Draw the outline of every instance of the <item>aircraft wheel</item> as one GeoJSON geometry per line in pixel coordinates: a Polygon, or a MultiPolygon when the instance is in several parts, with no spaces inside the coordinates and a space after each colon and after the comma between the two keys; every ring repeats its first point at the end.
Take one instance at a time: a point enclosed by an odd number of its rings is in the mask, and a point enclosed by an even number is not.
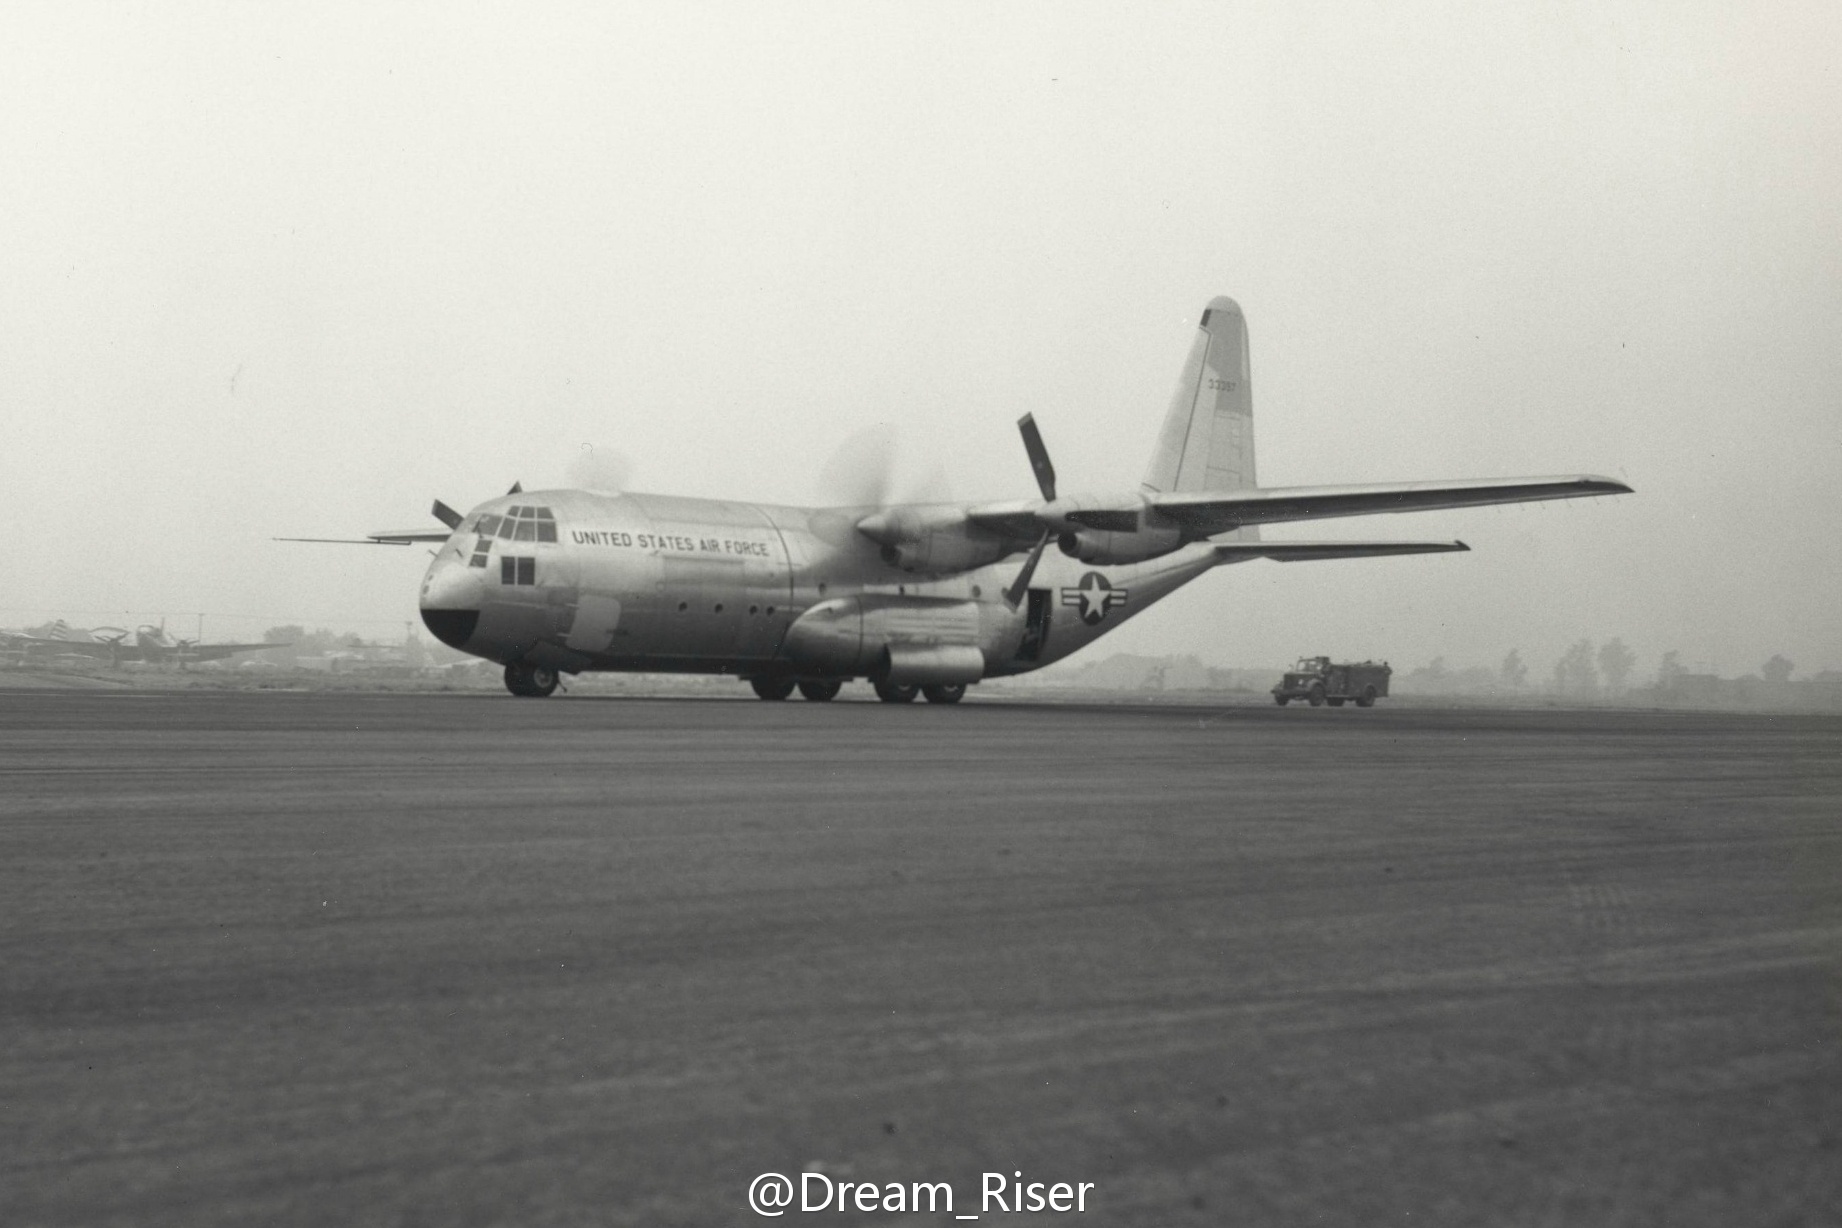
{"type": "Polygon", "coordinates": [[[556,670],[514,662],[505,666],[504,681],[509,693],[519,697],[548,697],[558,688],[559,680],[556,670]]]}
{"type": "Polygon", "coordinates": [[[828,702],[834,699],[841,690],[842,681],[808,680],[798,682],[798,690],[806,700],[814,702],[828,702]]]}
{"type": "Polygon", "coordinates": [[[1343,697],[1333,697],[1328,699],[1329,705],[1333,707],[1342,707],[1345,701],[1343,697]]]}
{"type": "Polygon", "coordinates": [[[919,687],[912,685],[902,685],[885,682],[875,682],[874,687],[875,693],[883,703],[912,703],[919,693],[919,687]]]}
{"type": "Polygon", "coordinates": [[[771,701],[783,701],[790,697],[796,685],[792,679],[763,676],[750,679],[751,687],[760,699],[771,701]]]}
{"type": "Polygon", "coordinates": [[[1326,700],[1325,690],[1321,684],[1314,684],[1309,691],[1308,702],[1313,707],[1319,707],[1324,705],[1326,700]]]}
{"type": "Polygon", "coordinates": [[[928,702],[938,704],[956,704],[962,700],[967,690],[965,683],[951,685],[930,685],[922,688],[922,694],[928,702]]]}
{"type": "Polygon", "coordinates": [[[1371,685],[1365,688],[1364,693],[1356,699],[1357,706],[1364,708],[1372,707],[1378,695],[1375,687],[1371,685]]]}

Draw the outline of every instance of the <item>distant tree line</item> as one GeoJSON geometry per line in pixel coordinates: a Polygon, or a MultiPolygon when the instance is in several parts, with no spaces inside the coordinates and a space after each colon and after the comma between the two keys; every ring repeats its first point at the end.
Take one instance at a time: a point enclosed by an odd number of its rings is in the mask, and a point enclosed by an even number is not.
{"type": "MultiPolygon", "coordinates": [[[[1693,671],[1683,664],[1679,650],[1663,652],[1651,677],[1638,675],[1639,655],[1619,637],[1598,644],[1585,637],[1568,646],[1545,679],[1533,681],[1530,667],[1518,648],[1509,651],[1494,671],[1484,667],[1452,668],[1443,657],[1396,676],[1396,686],[1406,692],[1433,694],[1505,694],[1550,695],[1586,699],[1652,699],[1662,702],[1684,699],[1716,701],[1737,699],[1746,703],[1769,702],[1807,684],[1791,682],[1795,663],[1778,653],[1762,664],[1757,674],[1740,679],[1719,679],[1712,674],[1693,671]]],[[[1842,675],[1826,672],[1810,682],[1811,698],[1826,707],[1832,691],[1842,696],[1842,675]]]]}

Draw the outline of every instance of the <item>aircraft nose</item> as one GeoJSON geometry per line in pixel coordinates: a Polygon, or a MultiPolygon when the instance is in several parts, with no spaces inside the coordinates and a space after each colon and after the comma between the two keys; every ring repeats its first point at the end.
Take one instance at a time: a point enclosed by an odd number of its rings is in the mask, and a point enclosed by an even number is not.
{"type": "Polygon", "coordinates": [[[422,588],[420,611],[424,623],[440,642],[456,649],[462,649],[472,636],[478,624],[483,596],[483,570],[469,567],[459,559],[443,559],[436,561],[431,567],[422,588]]]}

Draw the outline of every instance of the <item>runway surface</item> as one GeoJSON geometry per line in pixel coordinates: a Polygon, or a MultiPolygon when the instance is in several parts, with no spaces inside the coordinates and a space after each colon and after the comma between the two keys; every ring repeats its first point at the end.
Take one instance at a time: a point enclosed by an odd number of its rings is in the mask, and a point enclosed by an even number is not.
{"type": "MultiPolygon", "coordinates": [[[[960,706],[170,692],[7,692],[0,712],[0,1224],[797,1225],[750,1214],[745,1195],[757,1173],[824,1172],[832,1182],[951,1182],[957,1212],[991,1223],[1347,1225],[1816,1224],[1842,1209],[1842,719],[1599,712],[960,706]],[[1084,1214],[1029,1216],[981,1208],[981,1173],[1020,1171],[1027,1181],[1093,1183],[1084,1214]]],[[[954,1223],[952,1214],[832,1211],[826,1223],[954,1223]]]]}

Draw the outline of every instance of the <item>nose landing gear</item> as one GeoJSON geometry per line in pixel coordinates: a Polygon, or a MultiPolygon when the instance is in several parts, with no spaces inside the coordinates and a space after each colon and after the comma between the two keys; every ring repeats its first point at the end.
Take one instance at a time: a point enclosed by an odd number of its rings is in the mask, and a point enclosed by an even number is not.
{"type": "Polygon", "coordinates": [[[558,688],[559,680],[557,672],[549,668],[518,663],[512,663],[505,666],[504,681],[509,692],[516,697],[548,697],[558,688]]]}

